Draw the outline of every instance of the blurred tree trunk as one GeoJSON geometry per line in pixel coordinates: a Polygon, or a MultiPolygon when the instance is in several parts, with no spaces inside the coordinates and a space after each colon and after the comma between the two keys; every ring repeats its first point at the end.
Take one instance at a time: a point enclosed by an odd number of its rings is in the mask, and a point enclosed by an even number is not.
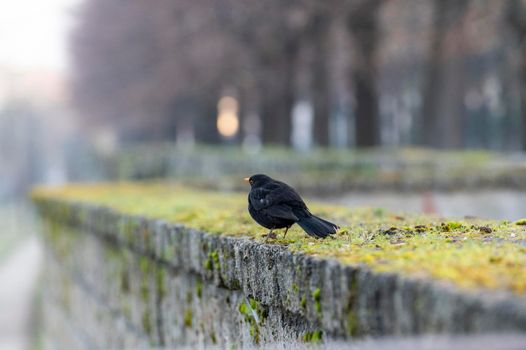
{"type": "Polygon", "coordinates": [[[526,1],[522,0],[510,0],[508,4],[507,15],[507,22],[515,37],[517,42],[517,49],[519,53],[519,60],[517,69],[518,71],[520,91],[521,117],[522,124],[521,133],[521,149],[526,152],[526,1]]]}
{"type": "MultiPolygon", "coordinates": [[[[446,80],[444,87],[442,101],[439,106],[440,116],[439,118],[440,122],[438,133],[441,137],[437,141],[438,148],[462,148],[465,134],[465,120],[466,116],[465,99],[466,82],[465,63],[465,54],[463,53],[446,62],[446,80]]],[[[463,35],[459,32],[455,40],[463,48],[463,35]]]]}
{"type": "Polygon", "coordinates": [[[297,58],[299,52],[299,48],[297,42],[292,42],[287,45],[283,54],[275,58],[276,62],[263,65],[269,70],[264,69],[263,72],[268,72],[266,77],[262,77],[263,84],[260,89],[261,95],[261,106],[260,110],[261,128],[261,139],[264,144],[270,144],[286,146],[290,146],[291,142],[292,120],[291,116],[292,110],[295,100],[295,77],[297,58]]]}
{"type": "Polygon", "coordinates": [[[199,111],[198,116],[194,122],[194,127],[196,140],[204,143],[215,144],[219,143],[221,139],[216,126],[217,112],[217,97],[213,94],[206,94],[206,97],[203,97],[199,104],[199,111]]]}
{"type": "Polygon", "coordinates": [[[250,102],[249,104],[250,97],[248,89],[241,85],[239,89],[238,100],[238,113],[239,129],[237,137],[237,142],[242,143],[245,138],[246,134],[246,116],[250,109],[250,102]]]}
{"type": "Polygon", "coordinates": [[[427,146],[445,148],[462,146],[462,141],[464,92],[465,88],[464,61],[464,39],[462,23],[458,23],[466,11],[469,0],[434,0],[433,18],[427,67],[426,80],[424,88],[423,101],[421,116],[421,128],[420,143],[427,146]],[[455,35],[451,36],[450,51],[446,42],[446,37],[453,29],[455,35]]]}
{"type": "Polygon", "coordinates": [[[242,143],[249,137],[260,134],[259,125],[254,125],[254,115],[257,115],[258,107],[258,100],[259,96],[258,83],[256,77],[250,73],[244,73],[239,89],[239,97],[240,107],[239,111],[240,127],[240,142],[242,143]]]}
{"type": "Polygon", "coordinates": [[[353,41],[353,48],[354,54],[351,66],[351,77],[352,87],[354,94],[354,107],[356,143],[356,147],[368,147],[380,145],[380,126],[378,104],[378,97],[376,89],[377,64],[376,59],[376,50],[378,45],[379,33],[378,12],[383,0],[364,0],[354,5],[348,19],[348,25],[353,41]]]}
{"type": "Polygon", "coordinates": [[[314,117],[314,141],[317,146],[329,146],[329,127],[331,111],[331,95],[329,79],[330,79],[329,63],[330,41],[330,18],[325,14],[321,13],[313,18],[312,29],[313,27],[312,37],[314,48],[314,58],[312,64],[312,75],[311,88],[314,117]]]}
{"type": "Polygon", "coordinates": [[[522,34],[520,52],[519,75],[520,82],[519,85],[520,86],[521,116],[522,127],[521,128],[521,149],[526,152],[526,27],[522,34]]]}
{"type": "Polygon", "coordinates": [[[162,128],[164,135],[163,139],[172,140],[175,138],[176,143],[181,145],[187,143],[191,143],[195,138],[195,122],[200,113],[198,101],[192,95],[183,95],[174,100],[169,106],[166,118],[165,118],[168,122],[162,128]]]}
{"type": "Polygon", "coordinates": [[[439,100],[439,93],[442,89],[442,75],[444,43],[445,34],[447,30],[446,25],[446,12],[448,0],[435,0],[433,14],[433,26],[431,34],[431,43],[427,65],[426,84],[424,89],[420,140],[422,145],[435,146],[438,142],[438,137],[437,133],[438,125],[438,117],[437,112],[439,100]]]}

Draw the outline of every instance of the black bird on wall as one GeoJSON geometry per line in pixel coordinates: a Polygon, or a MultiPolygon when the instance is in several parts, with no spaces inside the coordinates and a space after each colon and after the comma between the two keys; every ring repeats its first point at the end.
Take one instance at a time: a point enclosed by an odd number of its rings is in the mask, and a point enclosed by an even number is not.
{"type": "Polygon", "coordinates": [[[251,188],[248,197],[248,209],[250,214],[255,221],[262,226],[270,230],[266,239],[273,236],[272,231],[276,229],[286,228],[284,237],[291,226],[296,223],[309,235],[316,238],[324,238],[331,234],[335,234],[339,226],[312,214],[298,193],[290,186],[282,182],[273,179],[268,176],[261,174],[257,174],[243,180],[250,182],[251,188]]]}

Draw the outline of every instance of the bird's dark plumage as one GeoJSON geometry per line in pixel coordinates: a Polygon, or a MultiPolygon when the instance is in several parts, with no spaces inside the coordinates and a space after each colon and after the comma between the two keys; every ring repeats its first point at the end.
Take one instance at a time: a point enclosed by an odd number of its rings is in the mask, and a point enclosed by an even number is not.
{"type": "Polygon", "coordinates": [[[331,234],[334,234],[339,227],[328,221],[311,214],[304,202],[297,192],[291,187],[283,182],[277,181],[263,174],[256,174],[247,179],[251,186],[251,190],[248,196],[248,209],[250,214],[255,221],[262,226],[271,230],[283,228],[287,230],[296,222],[305,232],[311,236],[318,238],[324,238],[331,234]]]}

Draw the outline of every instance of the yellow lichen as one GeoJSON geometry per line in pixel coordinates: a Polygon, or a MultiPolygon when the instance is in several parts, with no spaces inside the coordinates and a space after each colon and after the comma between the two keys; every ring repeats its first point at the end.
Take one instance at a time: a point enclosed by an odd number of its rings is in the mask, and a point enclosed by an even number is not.
{"type": "MultiPolygon", "coordinates": [[[[446,221],[431,217],[411,215],[398,215],[377,209],[351,209],[340,207],[309,203],[311,211],[343,226],[333,239],[317,240],[308,236],[295,224],[284,239],[280,233],[277,238],[269,243],[288,246],[289,250],[314,256],[334,258],[346,264],[363,265],[379,272],[395,272],[408,276],[441,280],[465,288],[484,288],[511,291],[517,294],[526,294],[526,248],[522,242],[526,242],[526,230],[523,225],[503,221],[499,222],[476,219],[461,221],[446,221]]],[[[68,202],[82,202],[107,206],[123,213],[167,220],[217,234],[245,237],[263,241],[261,235],[267,231],[253,222],[248,213],[246,194],[213,192],[184,187],[175,183],[157,182],[153,183],[117,183],[82,185],[72,185],[56,188],[38,188],[32,194],[35,200],[56,199],[68,202]]]]}

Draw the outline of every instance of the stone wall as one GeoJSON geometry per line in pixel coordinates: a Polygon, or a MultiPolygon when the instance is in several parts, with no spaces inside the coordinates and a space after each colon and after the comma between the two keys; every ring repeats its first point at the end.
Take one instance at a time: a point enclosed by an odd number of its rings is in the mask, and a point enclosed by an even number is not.
{"type": "Polygon", "coordinates": [[[40,197],[36,202],[42,221],[46,251],[43,299],[44,336],[46,348],[71,349],[120,348],[160,348],[217,346],[223,348],[241,348],[257,344],[311,342],[334,340],[347,341],[354,337],[387,335],[402,336],[429,333],[456,333],[526,331],[526,303],[524,299],[507,293],[467,292],[435,282],[407,278],[394,274],[373,273],[365,267],[348,266],[332,261],[289,252],[285,247],[260,243],[247,239],[208,234],[180,225],[123,214],[107,208],[40,197]]]}
{"type": "Polygon", "coordinates": [[[169,177],[179,178],[194,184],[216,189],[244,189],[240,178],[257,173],[264,173],[282,179],[302,192],[318,196],[337,195],[345,191],[417,191],[436,190],[441,191],[464,190],[479,191],[483,189],[513,189],[524,191],[526,187],[526,163],[524,157],[477,151],[452,152],[420,149],[404,149],[389,151],[379,149],[367,151],[345,150],[320,150],[315,152],[301,153],[283,149],[263,150],[256,153],[244,152],[239,149],[200,146],[192,149],[177,149],[174,144],[146,145],[126,148],[108,162],[114,167],[110,175],[122,179],[147,179],[169,177]]]}

